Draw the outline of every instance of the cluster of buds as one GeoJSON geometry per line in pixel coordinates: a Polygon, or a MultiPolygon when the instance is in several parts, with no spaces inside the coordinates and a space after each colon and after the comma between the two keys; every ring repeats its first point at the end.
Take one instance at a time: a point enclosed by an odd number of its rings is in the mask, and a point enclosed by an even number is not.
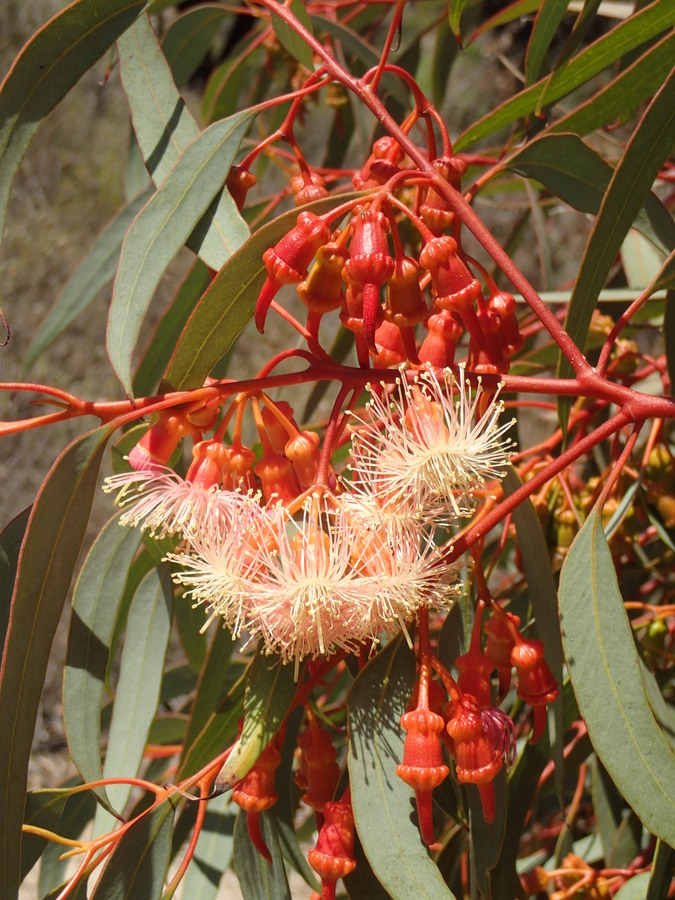
{"type": "Polygon", "coordinates": [[[507,692],[514,667],[518,680],[517,695],[534,709],[534,725],[531,741],[537,741],[543,735],[546,705],[558,697],[558,686],[545,660],[541,641],[523,639],[518,630],[519,618],[499,610],[486,624],[487,642],[484,650],[481,646],[482,605],[478,608],[470,649],[454,661],[459,675],[455,681],[437,659],[422,657],[419,681],[408,710],[402,717],[401,724],[406,733],[402,763],[396,769],[398,776],[414,789],[421,835],[428,844],[433,844],[432,792],[449,774],[443,751],[454,761],[456,778],[461,783],[477,785],[486,822],[493,823],[495,815],[494,779],[503,766],[512,762],[516,753],[514,725],[510,717],[493,704],[492,673],[499,671],[500,698],[507,692]],[[431,668],[438,670],[442,684],[431,680],[431,668]],[[446,690],[451,699],[445,702],[446,690]]]}
{"type": "MultiPolygon", "coordinates": [[[[454,364],[456,346],[463,334],[468,333],[467,364],[470,371],[495,374],[508,372],[510,360],[522,344],[514,296],[499,290],[488,274],[461,250],[459,225],[440,185],[415,170],[392,138],[379,138],[364,169],[354,178],[358,189],[372,189],[373,199],[360,200],[351,210],[348,223],[333,233],[327,223],[339,213],[318,216],[306,210],[300,213],[296,226],[264,254],[267,278],[256,303],[255,322],[262,332],[272,299],[283,285],[296,284],[299,298],[307,308],[307,330],[317,342],[319,324],[323,315],[338,309],[341,324],[353,333],[360,366],[388,367],[406,362],[444,367],[454,364]],[[404,254],[399,229],[406,216],[419,233],[422,245],[416,257],[404,254]],[[406,182],[415,182],[413,210],[396,200],[395,195],[410,190],[406,182]],[[482,273],[488,296],[472,270],[472,265],[482,273]]],[[[461,159],[445,156],[433,160],[433,167],[449,190],[458,191],[466,165],[461,159]]],[[[297,200],[325,196],[325,179],[307,170],[293,180],[297,200]]]]}

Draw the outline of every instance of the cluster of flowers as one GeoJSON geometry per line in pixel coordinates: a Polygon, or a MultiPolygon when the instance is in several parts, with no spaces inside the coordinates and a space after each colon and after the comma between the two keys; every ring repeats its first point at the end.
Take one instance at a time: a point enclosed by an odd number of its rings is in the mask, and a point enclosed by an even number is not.
{"type": "Polygon", "coordinates": [[[351,480],[320,477],[299,492],[295,475],[289,492],[280,478],[255,481],[259,471],[269,474],[270,460],[258,460],[245,448],[234,450],[215,438],[197,441],[193,450],[194,460],[184,479],[140,450],[129,455],[133,470],[110,477],[103,489],[119,491],[117,502],[125,508],[120,523],[142,527],[155,536],[178,535],[183,543],[167,557],[178,566],[174,578],[194,604],[206,607],[209,622],[219,617],[237,639],[245,631],[252,640],[261,640],[264,653],[278,653],[284,662],[332,654],[339,648],[352,652],[406,626],[422,606],[448,609],[460,590],[457,565],[448,563],[433,538],[437,529],[472,511],[476,491],[502,474],[512,443],[503,435],[511,423],[499,424],[502,402],[484,392],[479,382],[473,391],[461,368],[457,381],[448,369],[439,376],[429,369],[400,375],[395,385],[369,385],[370,401],[360,415],[352,416],[351,480]],[[233,473],[233,459],[248,461],[233,473]]]}

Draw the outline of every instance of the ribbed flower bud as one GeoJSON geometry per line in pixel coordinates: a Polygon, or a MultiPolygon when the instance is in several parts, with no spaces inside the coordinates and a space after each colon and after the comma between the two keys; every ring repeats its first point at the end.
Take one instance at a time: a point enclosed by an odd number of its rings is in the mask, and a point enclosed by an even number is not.
{"type": "Polygon", "coordinates": [[[343,295],[343,283],[342,272],[348,252],[334,243],[329,243],[319,248],[316,254],[316,261],[307,278],[297,288],[300,299],[310,312],[322,314],[341,307],[343,295]]]}
{"type": "MultiPolygon", "coordinates": [[[[420,214],[434,235],[439,236],[453,225],[454,214],[449,207],[446,200],[437,192],[433,186],[429,186],[424,200],[420,206],[420,214]]],[[[449,158],[443,158],[435,159],[433,165],[455,190],[459,190],[461,177],[466,171],[466,163],[462,160],[453,157],[449,158]]]]}
{"type": "Polygon", "coordinates": [[[255,453],[250,449],[240,444],[224,448],[222,465],[223,469],[223,489],[232,491],[239,489],[245,491],[254,488],[253,469],[256,459],[255,453]]]}
{"type": "Polygon", "coordinates": [[[304,174],[299,174],[291,177],[290,186],[294,196],[294,202],[296,206],[301,206],[312,201],[324,198],[328,195],[325,179],[319,174],[315,172],[304,174]]]}
{"type": "Polygon", "coordinates": [[[378,210],[366,209],[354,216],[350,224],[352,235],[350,247],[350,258],[345,262],[344,271],[346,279],[353,284],[362,297],[362,310],[363,334],[368,348],[375,349],[374,336],[378,321],[378,315],[381,315],[379,296],[380,287],[393,273],[395,264],[390,254],[387,237],[388,223],[385,215],[378,210]]]}
{"type": "Polygon", "coordinates": [[[505,617],[509,619],[517,629],[520,623],[519,617],[511,613],[505,613],[501,615],[495,615],[485,623],[485,632],[487,636],[485,652],[498,670],[499,678],[499,696],[504,697],[510,686],[512,668],[511,659],[511,653],[515,644],[515,640],[506,622],[505,617]]]}
{"type": "Polygon", "coordinates": [[[464,332],[464,328],[452,312],[448,310],[441,310],[435,314],[430,316],[426,324],[428,332],[422,343],[419,353],[420,361],[439,368],[450,368],[454,363],[456,346],[457,342],[464,332]]]}
{"type": "Polygon", "coordinates": [[[193,460],[186,474],[185,481],[205,489],[222,484],[223,467],[226,463],[226,449],[220,441],[212,440],[206,440],[195,444],[192,450],[193,460]]]}
{"type": "Polygon", "coordinates": [[[297,431],[298,427],[294,417],[294,409],[288,401],[278,400],[274,404],[277,413],[287,420],[291,427],[287,427],[278,415],[266,404],[262,406],[261,413],[266,432],[273,450],[279,454],[283,454],[286,445],[293,430],[297,431]]]}
{"type": "Polygon", "coordinates": [[[501,291],[494,294],[488,299],[488,307],[490,312],[497,316],[499,321],[499,332],[501,345],[505,356],[508,360],[522,347],[524,339],[521,335],[517,316],[517,305],[514,297],[507,292],[501,291]]]}
{"type": "Polygon", "coordinates": [[[233,165],[231,168],[226,180],[226,186],[236,205],[240,212],[243,208],[248,190],[257,183],[255,175],[237,165],[233,165]]]}
{"type": "Polygon", "coordinates": [[[286,284],[300,283],[306,276],[309,265],[319,248],[330,240],[331,235],[330,228],[321,218],[305,210],[298,217],[298,223],[273,247],[265,251],[263,259],[268,275],[258,298],[255,311],[255,323],[260,332],[264,331],[265,318],[270,305],[280,287],[286,284]]]}
{"type": "Polygon", "coordinates": [[[319,453],[320,436],[317,432],[304,431],[299,432],[285,444],[284,455],[291,461],[299,483],[302,487],[309,487],[313,482],[318,468],[320,452],[319,453]]]}
{"type": "Polygon", "coordinates": [[[481,709],[492,705],[491,675],[495,668],[493,661],[476,646],[472,646],[468,652],[456,658],[455,663],[458,673],[458,685],[462,693],[471,695],[481,709]]]}
{"type": "Polygon", "coordinates": [[[527,640],[520,638],[516,643],[511,654],[511,663],[515,667],[518,679],[517,695],[533,708],[534,718],[533,732],[529,742],[534,743],[542,736],[546,722],[546,705],[554,700],[559,694],[559,687],[549,668],[544,655],[544,643],[538,640],[527,640]]]}
{"type": "Polygon", "coordinates": [[[337,762],[337,751],[333,745],[330,733],[319,723],[315,716],[311,716],[309,726],[303,734],[302,749],[302,755],[305,761],[305,770],[307,787],[302,799],[309,806],[317,812],[322,813],[327,802],[331,801],[340,777],[340,768],[337,762]]]}
{"type": "Polygon", "coordinates": [[[403,781],[414,789],[421,835],[428,845],[434,842],[432,800],[432,790],[436,787],[447,777],[449,770],[443,760],[441,734],[445,726],[443,717],[425,707],[419,706],[401,716],[401,725],[407,732],[404,745],[403,762],[396,767],[396,773],[403,781]]]}
{"type": "Polygon", "coordinates": [[[396,258],[394,271],[387,284],[385,315],[388,321],[400,327],[413,327],[426,317],[428,310],[422,294],[419,282],[420,267],[414,259],[405,256],[396,258]]]}
{"type": "Polygon", "coordinates": [[[447,731],[453,742],[453,755],[456,762],[457,777],[460,782],[476,784],[479,788],[484,817],[487,823],[494,821],[494,789],[492,781],[503,764],[501,751],[494,746],[483,725],[480,713],[475,703],[468,697],[463,697],[461,701],[452,704],[452,715],[447,724],[447,731]]]}
{"type": "Polygon", "coordinates": [[[245,810],[247,815],[247,826],[252,843],[266,860],[271,864],[271,856],[264,842],[260,829],[259,817],[261,812],[273,806],[279,798],[274,786],[276,772],[281,760],[280,754],[272,742],[262,753],[253,767],[249,772],[234,788],[232,792],[232,800],[245,810]]]}
{"type": "Polygon", "coordinates": [[[481,287],[466,264],[457,253],[458,247],[456,241],[451,237],[444,235],[431,239],[426,243],[419,256],[420,264],[430,272],[437,307],[455,312],[462,320],[477,344],[481,343],[482,334],[473,305],[481,293],[481,287]]]}
{"type": "Polygon", "coordinates": [[[354,821],[350,802],[342,801],[328,801],[324,806],[324,823],[319,832],[316,846],[308,851],[308,862],[321,879],[322,885],[322,900],[334,900],[336,880],[346,877],[357,866],[353,855],[354,833],[354,821]]]}
{"type": "Polygon", "coordinates": [[[264,499],[268,502],[277,501],[287,505],[301,493],[301,488],[294,470],[292,461],[283,455],[274,453],[265,453],[254,467],[254,472],[261,482],[261,488],[264,499]]]}

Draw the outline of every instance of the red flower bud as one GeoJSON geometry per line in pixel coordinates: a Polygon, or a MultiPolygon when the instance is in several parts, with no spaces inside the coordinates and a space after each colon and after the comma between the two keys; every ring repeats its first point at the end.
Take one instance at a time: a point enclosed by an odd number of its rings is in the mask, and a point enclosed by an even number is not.
{"type": "Polygon", "coordinates": [[[534,743],[539,740],[543,733],[546,721],[545,712],[546,705],[554,700],[559,694],[559,688],[544,657],[544,643],[538,640],[525,640],[521,638],[516,642],[511,654],[511,663],[515,667],[518,678],[517,695],[534,708],[534,726],[530,742],[534,743]]]}
{"type": "Polygon", "coordinates": [[[453,755],[455,759],[457,777],[460,782],[478,784],[485,820],[489,823],[494,821],[494,792],[492,781],[503,764],[501,751],[494,746],[483,725],[480,713],[475,703],[468,697],[463,697],[461,700],[452,704],[452,716],[447,724],[447,731],[453,742],[453,755]]]}
{"type": "Polygon", "coordinates": [[[441,368],[451,367],[454,362],[456,344],[464,331],[463,327],[452,312],[448,310],[441,310],[428,318],[426,325],[428,333],[421,345],[419,353],[419,361],[441,368]]]}
{"type": "Polygon", "coordinates": [[[387,284],[385,316],[387,320],[400,327],[412,327],[425,318],[428,312],[419,283],[419,277],[420,267],[414,259],[405,256],[396,258],[394,271],[387,284]]]}
{"type": "Polygon", "coordinates": [[[468,694],[473,697],[479,708],[489,707],[492,703],[491,676],[495,666],[491,659],[477,647],[472,647],[467,653],[455,658],[455,665],[459,674],[458,685],[463,694],[468,694]]]}
{"type": "Polygon", "coordinates": [[[302,736],[302,756],[304,760],[304,771],[306,778],[306,791],[302,799],[309,806],[321,814],[327,802],[331,801],[340,777],[340,768],[337,762],[337,752],[333,745],[330,733],[320,725],[316,717],[312,715],[309,724],[302,736]]]}
{"type": "Polygon", "coordinates": [[[322,314],[341,307],[343,292],[343,285],[342,272],[347,255],[345,250],[334,243],[329,243],[319,248],[316,254],[316,261],[307,279],[298,286],[298,294],[302,302],[310,312],[322,314]]]}
{"type": "Polygon", "coordinates": [[[504,697],[510,686],[512,666],[511,661],[511,653],[515,644],[515,639],[505,620],[506,616],[517,629],[520,623],[519,617],[511,613],[505,613],[501,615],[495,615],[485,623],[485,630],[487,637],[485,650],[486,654],[493,662],[499,673],[499,691],[500,697],[504,697]]]}
{"type": "Polygon", "coordinates": [[[271,864],[271,856],[265,844],[260,831],[259,817],[261,812],[271,807],[277,802],[278,796],[274,786],[275,774],[282,758],[278,751],[272,742],[262,753],[253,767],[245,777],[235,786],[232,792],[232,800],[245,810],[247,814],[247,825],[252,843],[265,859],[271,864]]]}
{"type": "MultiPolygon", "coordinates": [[[[443,197],[439,195],[433,186],[429,186],[424,200],[420,206],[420,214],[434,235],[439,236],[452,226],[454,219],[454,214],[443,197]]],[[[462,160],[454,158],[437,158],[432,164],[455,190],[459,190],[461,177],[466,171],[466,163],[462,160]]]]}
{"type": "Polygon", "coordinates": [[[389,368],[401,365],[408,357],[401,329],[385,320],[377,328],[375,334],[375,343],[377,354],[374,359],[374,367],[379,368],[389,368]]]}
{"type": "Polygon", "coordinates": [[[328,192],[325,186],[325,179],[318,173],[313,172],[305,174],[299,174],[291,178],[290,185],[292,191],[295,196],[294,201],[295,205],[298,206],[326,197],[328,192]]]}
{"type": "Polygon", "coordinates": [[[435,302],[437,307],[455,312],[461,319],[478,345],[482,344],[482,332],[475,313],[474,304],[481,293],[480,283],[476,280],[466,264],[457,253],[457,244],[453,238],[444,235],[428,241],[419,256],[420,264],[430,272],[435,296],[435,302]]]}
{"type": "Polygon", "coordinates": [[[317,432],[303,431],[288,440],[285,446],[284,455],[291,460],[297,478],[301,486],[305,488],[312,484],[318,468],[319,460],[319,450],[320,436],[317,432]]]}
{"type": "Polygon", "coordinates": [[[365,209],[351,219],[352,240],[350,247],[350,258],[346,261],[344,269],[345,276],[362,296],[362,311],[363,333],[367,346],[375,350],[374,337],[380,312],[379,291],[380,287],[393,273],[395,264],[390,254],[387,238],[388,224],[386,217],[380,211],[365,209]]]}
{"type": "Polygon", "coordinates": [[[157,421],[151,425],[135,447],[129,453],[128,460],[132,468],[138,471],[160,469],[167,464],[182,437],[190,433],[191,429],[185,419],[172,411],[163,410],[158,413],[157,421]]]}
{"type": "Polygon", "coordinates": [[[354,821],[350,802],[343,801],[330,801],[324,804],[324,823],[319,832],[316,846],[308,851],[308,862],[322,880],[322,900],[332,900],[335,896],[335,886],[338,879],[345,877],[353,871],[356,865],[356,861],[353,856],[354,830],[354,821]]]}
{"type": "Polygon", "coordinates": [[[517,314],[517,307],[515,299],[511,294],[504,292],[494,293],[489,299],[488,304],[489,311],[498,317],[499,323],[499,332],[502,347],[505,355],[509,358],[522,347],[524,339],[520,332],[517,314]]]}
{"type": "Polygon", "coordinates": [[[220,441],[212,440],[206,440],[195,444],[192,450],[193,460],[186,474],[185,481],[206,489],[220,485],[223,473],[223,467],[226,462],[226,449],[220,441]]]}
{"type": "Polygon", "coordinates": [[[417,809],[421,835],[424,841],[428,844],[434,843],[432,803],[432,790],[447,777],[449,770],[443,761],[442,746],[440,735],[444,728],[444,718],[425,707],[418,707],[402,715],[401,724],[407,733],[404,745],[403,762],[396,767],[396,774],[415,791],[417,809]]]}
{"type": "Polygon", "coordinates": [[[270,305],[280,287],[285,284],[300,283],[307,274],[308,266],[319,248],[330,240],[331,232],[327,224],[320,217],[306,211],[299,214],[297,225],[290,231],[272,248],[268,248],[262,256],[268,275],[258,298],[255,313],[256,326],[261,333],[264,329],[265,319],[270,305]]]}
{"type": "Polygon", "coordinates": [[[254,467],[255,474],[260,478],[262,491],[264,499],[269,502],[275,500],[285,504],[289,503],[301,494],[301,488],[294,470],[292,461],[284,456],[276,453],[265,453],[254,467]]]}
{"type": "Polygon", "coordinates": [[[256,183],[256,178],[253,174],[237,165],[233,165],[231,168],[226,180],[226,186],[236,205],[240,212],[243,208],[248,190],[256,183]]]}

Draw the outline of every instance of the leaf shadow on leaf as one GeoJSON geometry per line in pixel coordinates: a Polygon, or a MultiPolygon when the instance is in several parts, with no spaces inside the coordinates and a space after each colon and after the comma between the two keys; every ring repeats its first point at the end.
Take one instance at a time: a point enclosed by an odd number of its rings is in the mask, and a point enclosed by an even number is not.
{"type": "Polygon", "coordinates": [[[70,626],[70,638],[68,648],[68,656],[67,665],[74,669],[86,669],[96,680],[104,681],[108,662],[109,648],[89,627],[75,611],[73,611],[70,626]]]}
{"type": "Polygon", "coordinates": [[[170,143],[173,139],[174,134],[183,111],[183,105],[182,101],[178,100],[175,105],[173,111],[168,119],[159,139],[146,161],[146,166],[150,172],[154,172],[160,161],[164,156],[170,143]]]}

